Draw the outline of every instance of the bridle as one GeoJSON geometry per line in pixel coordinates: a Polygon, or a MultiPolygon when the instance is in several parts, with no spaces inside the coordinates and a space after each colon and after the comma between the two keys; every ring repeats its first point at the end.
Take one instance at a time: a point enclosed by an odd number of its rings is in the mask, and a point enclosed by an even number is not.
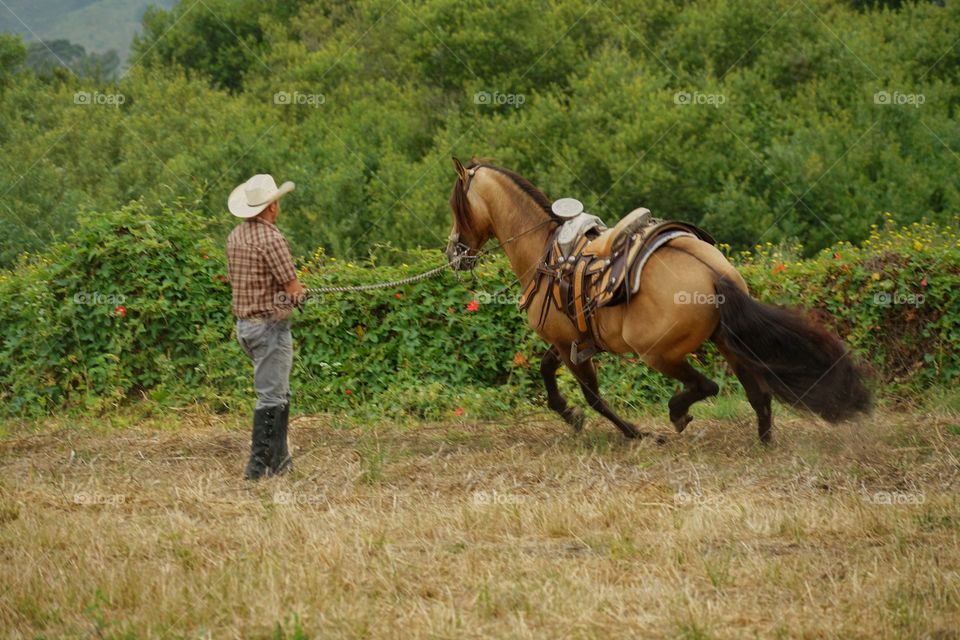
{"type": "MultiPolygon", "coordinates": [[[[525,230],[501,242],[491,250],[477,250],[476,255],[470,256],[469,252],[474,250],[460,240],[460,231],[453,231],[448,237],[448,244],[454,244],[449,257],[451,261],[458,260],[472,271],[482,256],[491,254],[498,250],[502,250],[507,245],[532,232],[537,230],[550,223],[560,224],[550,217],[525,230]]],[[[478,166],[467,170],[468,178],[463,187],[464,196],[466,196],[477,169],[482,167],[478,166]]]]}
{"type": "Polygon", "coordinates": [[[453,247],[448,256],[450,262],[458,261],[464,265],[467,269],[472,270],[476,265],[481,255],[479,250],[475,256],[469,256],[471,248],[459,240],[460,236],[459,232],[453,232],[448,237],[448,246],[453,243],[453,247]]]}

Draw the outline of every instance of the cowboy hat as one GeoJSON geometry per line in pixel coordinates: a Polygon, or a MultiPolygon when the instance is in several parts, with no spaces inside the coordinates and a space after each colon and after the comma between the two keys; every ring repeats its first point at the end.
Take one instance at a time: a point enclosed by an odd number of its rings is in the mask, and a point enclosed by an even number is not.
{"type": "Polygon", "coordinates": [[[233,190],[228,199],[228,208],[233,215],[240,218],[251,218],[259,214],[272,203],[278,200],[284,195],[294,190],[295,186],[293,182],[285,182],[278,188],[273,177],[268,174],[257,174],[233,190]]]}

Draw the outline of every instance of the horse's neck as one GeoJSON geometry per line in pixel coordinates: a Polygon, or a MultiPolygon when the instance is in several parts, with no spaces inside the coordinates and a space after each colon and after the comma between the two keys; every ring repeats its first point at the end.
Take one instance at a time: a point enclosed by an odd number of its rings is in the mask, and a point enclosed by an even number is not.
{"type": "Polygon", "coordinates": [[[536,269],[545,251],[547,242],[555,227],[546,222],[546,213],[541,216],[529,215],[513,215],[501,224],[497,225],[496,236],[509,260],[513,271],[523,287],[527,285],[530,279],[535,275],[536,269]]]}

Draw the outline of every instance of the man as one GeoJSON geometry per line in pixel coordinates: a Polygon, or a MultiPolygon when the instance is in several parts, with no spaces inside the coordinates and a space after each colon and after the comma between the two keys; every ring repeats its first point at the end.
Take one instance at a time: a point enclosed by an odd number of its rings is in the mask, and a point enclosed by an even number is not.
{"type": "Polygon", "coordinates": [[[232,288],[232,310],[237,319],[236,328],[238,341],[253,363],[257,401],[254,414],[250,457],[244,474],[246,479],[253,480],[287,471],[292,464],[287,444],[289,409],[289,375],[292,364],[292,341],[290,329],[290,316],[294,307],[305,298],[305,289],[298,280],[287,242],[275,224],[280,211],[280,198],[295,189],[291,181],[278,188],[272,176],[260,174],[254,176],[233,191],[228,200],[228,208],[233,215],[245,220],[230,233],[227,242],[228,269],[232,288]]]}

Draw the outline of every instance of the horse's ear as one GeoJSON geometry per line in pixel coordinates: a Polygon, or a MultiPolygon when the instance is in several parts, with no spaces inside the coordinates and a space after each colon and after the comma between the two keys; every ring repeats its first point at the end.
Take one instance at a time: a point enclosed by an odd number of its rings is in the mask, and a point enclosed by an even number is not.
{"type": "Polygon", "coordinates": [[[461,180],[466,181],[467,179],[467,171],[459,159],[455,157],[452,157],[453,164],[458,175],[461,180]]]}

